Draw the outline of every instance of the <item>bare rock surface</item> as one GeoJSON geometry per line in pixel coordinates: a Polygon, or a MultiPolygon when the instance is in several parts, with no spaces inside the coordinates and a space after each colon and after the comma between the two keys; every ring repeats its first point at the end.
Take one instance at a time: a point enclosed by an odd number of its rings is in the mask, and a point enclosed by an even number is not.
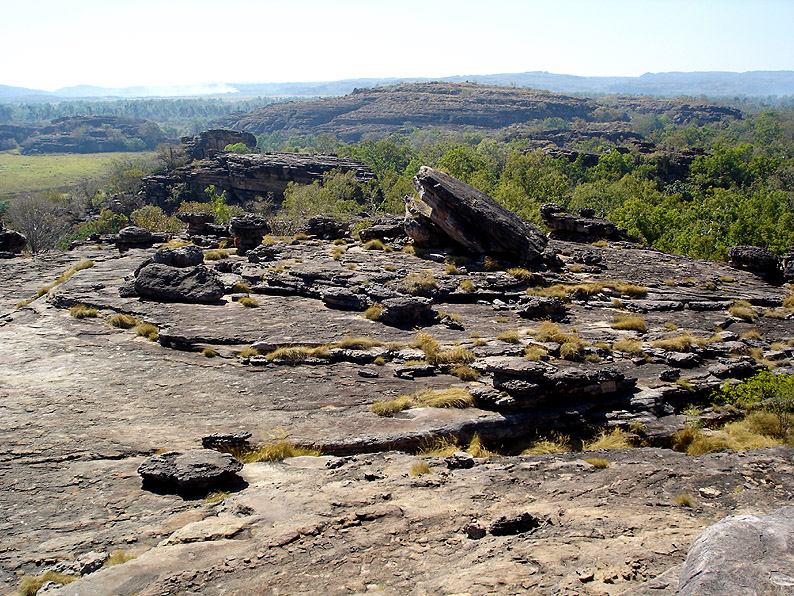
{"type": "Polygon", "coordinates": [[[794,586],[794,507],[788,506],[765,515],[739,515],[727,517],[709,528],[696,539],[689,551],[680,576],[678,596],[721,596],[727,594],[735,596],[753,596],[761,594],[781,594],[791,593],[794,586]]]}
{"type": "Polygon", "coordinates": [[[0,385],[0,486],[0,566],[5,593],[14,591],[19,574],[37,574],[88,553],[127,549],[141,556],[128,563],[96,572],[61,590],[65,594],[244,593],[360,593],[372,584],[386,593],[486,593],[672,594],[664,573],[682,563],[692,541],[707,526],[729,514],[765,514],[780,507],[793,489],[790,448],[689,458],[660,448],[600,453],[611,465],[599,471],[577,454],[480,459],[471,468],[448,469],[445,460],[421,457],[435,473],[411,476],[417,457],[389,449],[413,451],[439,435],[467,441],[476,433],[488,444],[518,451],[525,440],[551,430],[570,434],[590,425],[642,429],[648,443],[662,446],[686,422],[685,407],[707,397],[723,380],[739,378],[771,363],[790,371],[794,323],[782,304],[789,290],[727,265],[661,253],[621,242],[587,247],[598,266],[577,264],[583,244],[550,240],[561,266],[520,276],[487,268],[482,260],[436,248],[420,254],[366,249],[348,239],[341,254],[330,241],[288,239],[270,245],[263,263],[232,255],[223,262],[221,298],[212,304],[189,304],[119,296],[119,288],[156,250],[135,248],[123,253],[87,246],[71,252],[5,260],[0,270],[0,385]],[[246,465],[241,474],[249,486],[217,505],[144,490],[136,468],[153,452],[196,449],[206,436],[246,436],[254,446],[280,436],[300,445],[319,445],[329,456],[246,465]],[[582,340],[581,361],[562,359],[562,343],[536,338],[541,322],[523,317],[527,288],[547,289],[556,283],[570,289],[556,313],[560,330],[582,340]],[[434,317],[400,326],[366,318],[362,308],[389,298],[416,298],[403,283],[411,272],[436,285],[424,304],[434,317]],[[384,419],[370,411],[371,404],[421,390],[465,389],[476,401],[470,408],[411,408],[384,419]],[[461,381],[438,353],[432,364],[414,343],[420,329],[439,341],[439,353],[462,349],[478,381],[461,381]],[[528,514],[541,521],[529,532],[471,540],[462,529],[528,514]],[[107,324],[118,312],[158,327],[157,342],[107,324]],[[630,314],[643,318],[647,331],[613,329],[613,319],[630,314]],[[654,343],[683,335],[702,339],[678,353],[654,343]],[[246,309],[231,292],[235,283],[246,283],[259,306],[246,309]],[[749,322],[727,311],[735,300],[746,300],[758,318],[749,322]],[[98,318],[76,320],[65,310],[76,303],[98,308],[98,318]],[[546,401],[529,408],[524,382],[546,388],[546,401]],[[272,350],[297,347],[318,350],[294,359],[269,357],[272,350]],[[358,297],[359,306],[345,310],[323,300],[329,295],[358,297]],[[46,290],[71,266],[87,258],[95,264],[46,290]],[[612,346],[620,339],[639,341],[642,356],[612,346]],[[674,507],[673,498],[683,492],[696,498],[695,508],[674,507]],[[448,574],[451,548],[461,563],[448,574]],[[396,374],[419,366],[428,375],[396,374]],[[342,344],[363,337],[374,345],[342,344]],[[260,355],[239,355],[253,345],[260,355]],[[523,358],[528,349],[539,361],[523,358]]]}

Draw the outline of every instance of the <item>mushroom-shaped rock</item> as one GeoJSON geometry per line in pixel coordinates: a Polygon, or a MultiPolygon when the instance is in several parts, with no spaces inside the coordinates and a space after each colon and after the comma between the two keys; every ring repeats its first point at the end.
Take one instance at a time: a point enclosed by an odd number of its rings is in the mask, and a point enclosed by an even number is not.
{"type": "Polygon", "coordinates": [[[502,256],[513,261],[524,263],[539,260],[547,241],[545,235],[537,228],[502,206],[486,194],[445,173],[423,166],[414,178],[414,185],[422,201],[430,207],[430,219],[455,241],[473,252],[502,256]]]}
{"type": "Polygon", "coordinates": [[[159,250],[153,255],[153,262],[180,268],[196,266],[202,264],[204,260],[204,254],[200,247],[192,245],[185,246],[171,249],[167,248],[159,250]]]}
{"type": "Polygon", "coordinates": [[[224,285],[219,275],[203,265],[182,268],[174,267],[159,263],[150,263],[139,270],[134,282],[134,290],[141,297],[162,301],[175,302],[197,303],[216,302],[224,295],[224,285]]]}
{"type": "Polygon", "coordinates": [[[242,463],[229,454],[207,449],[194,449],[181,452],[175,451],[154,455],[146,459],[138,468],[138,473],[143,479],[178,490],[193,490],[208,489],[234,480],[236,475],[243,467],[242,463]]]}
{"type": "Polygon", "coordinates": [[[350,225],[346,223],[329,216],[318,215],[310,218],[298,229],[299,233],[315,236],[327,240],[331,240],[343,238],[348,234],[350,225]]]}
{"type": "Polygon", "coordinates": [[[153,235],[148,229],[136,226],[127,226],[119,231],[117,235],[117,245],[130,247],[133,246],[143,246],[151,244],[153,241],[153,235]]]}
{"type": "Polygon", "coordinates": [[[229,230],[234,239],[235,246],[238,248],[238,254],[243,255],[260,244],[264,236],[270,229],[264,217],[254,214],[244,214],[231,218],[229,225],[229,230]]]}

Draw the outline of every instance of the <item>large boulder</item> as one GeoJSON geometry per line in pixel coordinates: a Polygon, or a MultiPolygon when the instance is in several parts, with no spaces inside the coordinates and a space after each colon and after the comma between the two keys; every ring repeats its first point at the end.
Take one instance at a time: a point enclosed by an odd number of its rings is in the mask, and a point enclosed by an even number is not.
{"type": "Polygon", "coordinates": [[[736,246],[728,248],[729,264],[738,268],[745,269],[771,280],[778,278],[781,274],[781,263],[779,257],[767,249],[755,246],[736,246]]]}
{"type": "Polygon", "coordinates": [[[628,234],[627,230],[606,219],[596,216],[594,209],[579,209],[577,214],[568,213],[562,206],[552,203],[542,205],[540,211],[541,217],[545,225],[551,229],[550,236],[552,238],[572,241],[589,242],[602,239],[623,240],[639,243],[639,239],[628,234]]]}
{"type": "Polygon", "coordinates": [[[160,263],[150,263],[139,270],[133,284],[135,292],[141,297],[162,301],[196,303],[217,302],[224,294],[224,285],[216,272],[202,265],[182,268],[174,267],[160,263]]]}
{"type": "Polygon", "coordinates": [[[27,243],[26,237],[22,234],[13,230],[2,227],[2,223],[0,223],[0,252],[16,254],[20,253],[23,250],[27,243]]]}
{"type": "Polygon", "coordinates": [[[270,233],[270,228],[263,216],[250,213],[246,213],[239,216],[231,217],[229,224],[229,231],[234,240],[235,245],[238,249],[238,254],[243,255],[260,245],[265,234],[270,233]]]}
{"type": "Polygon", "coordinates": [[[429,218],[457,243],[474,252],[500,256],[519,263],[538,261],[547,243],[545,235],[537,228],[502,206],[486,194],[445,173],[423,166],[414,178],[414,185],[422,201],[431,208],[429,218]]]}
{"type": "Polygon", "coordinates": [[[705,530],[692,544],[680,576],[677,596],[754,596],[762,594],[779,595],[794,593],[794,507],[788,506],[767,515],[739,515],[727,517],[705,530]]]}
{"type": "Polygon", "coordinates": [[[188,245],[176,248],[166,248],[158,250],[153,257],[153,262],[181,268],[195,266],[203,263],[204,257],[203,251],[200,247],[193,245],[188,245]]]}
{"type": "Polygon", "coordinates": [[[243,464],[228,453],[222,453],[209,449],[193,449],[182,452],[175,451],[154,455],[146,459],[138,468],[138,472],[145,480],[177,490],[195,490],[208,489],[226,483],[234,481],[237,473],[243,468],[243,464]]]}

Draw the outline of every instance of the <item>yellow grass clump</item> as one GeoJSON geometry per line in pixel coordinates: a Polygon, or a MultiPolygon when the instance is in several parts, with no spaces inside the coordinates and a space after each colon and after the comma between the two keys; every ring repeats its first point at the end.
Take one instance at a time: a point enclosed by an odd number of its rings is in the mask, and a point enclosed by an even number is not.
{"type": "Polygon", "coordinates": [[[592,451],[604,449],[623,449],[632,447],[625,432],[619,428],[615,427],[612,431],[602,430],[595,438],[590,441],[584,442],[582,446],[582,451],[592,451]]]}
{"type": "Polygon", "coordinates": [[[610,325],[612,329],[621,330],[630,330],[637,331],[644,334],[647,330],[647,325],[645,321],[642,317],[635,315],[616,315],[613,319],[610,325]]]}
{"type": "Polygon", "coordinates": [[[119,313],[110,318],[107,323],[112,327],[122,329],[130,329],[136,326],[140,321],[136,318],[130,315],[119,313]]]}

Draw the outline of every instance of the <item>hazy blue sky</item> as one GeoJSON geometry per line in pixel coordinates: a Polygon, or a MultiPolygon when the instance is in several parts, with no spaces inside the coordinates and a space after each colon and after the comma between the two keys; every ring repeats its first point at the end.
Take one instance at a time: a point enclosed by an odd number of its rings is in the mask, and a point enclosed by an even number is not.
{"type": "Polygon", "coordinates": [[[362,77],[439,76],[533,71],[537,70],[578,75],[640,75],[646,72],[717,70],[794,70],[794,0],[392,0],[0,0],[0,25],[5,55],[0,67],[0,84],[46,89],[79,84],[107,86],[174,85],[220,82],[312,81],[362,77]]]}

